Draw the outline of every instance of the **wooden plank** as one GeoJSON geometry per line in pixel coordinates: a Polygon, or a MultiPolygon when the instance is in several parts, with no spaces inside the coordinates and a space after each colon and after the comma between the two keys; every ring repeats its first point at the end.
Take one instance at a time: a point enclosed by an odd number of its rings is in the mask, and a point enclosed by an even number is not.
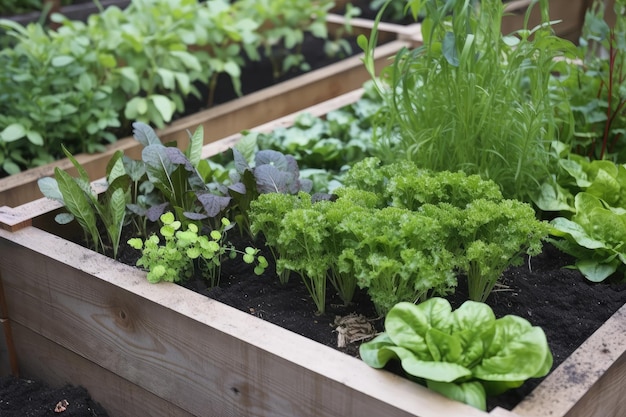
{"type": "Polygon", "coordinates": [[[144,272],[121,264],[33,227],[13,233],[0,230],[0,265],[12,320],[73,352],[195,415],[245,416],[361,416],[365,415],[406,416],[485,416],[483,412],[445,398],[403,378],[371,368],[361,361],[274,325],[173,284],[150,285],[146,280],[144,272]]]}
{"type": "Polygon", "coordinates": [[[520,415],[541,415],[576,417],[598,417],[623,416],[626,408],[626,304],[600,328],[555,370],[551,372],[545,380],[513,410],[520,415]]]}
{"type": "Polygon", "coordinates": [[[155,417],[167,417],[171,416],[192,417],[193,415],[165,400],[128,381],[59,345],[20,325],[14,325],[14,332],[20,351],[22,377],[36,379],[44,382],[51,387],[61,387],[69,384],[86,388],[92,399],[104,407],[109,416],[122,417],[148,416],[155,417]]]}

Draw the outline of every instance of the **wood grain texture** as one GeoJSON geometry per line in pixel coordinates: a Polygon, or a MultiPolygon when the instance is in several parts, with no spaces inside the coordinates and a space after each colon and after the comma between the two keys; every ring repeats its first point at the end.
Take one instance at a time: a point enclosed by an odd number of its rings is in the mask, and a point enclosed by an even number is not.
{"type": "Polygon", "coordinates": [[[0,230],[0,265],[12,321],[161,398],[196,416],[361,416],[365,415],[404,416],[482,416],[486,414],[465,405],[447,399],[407,380],[386,372],[373,369],[359,360],[173,284],[147,284],[144,272],[121,264],[30,226],[13,234],[0,230]]]}
{"type": "Polygon", "coordinates": [[[177,416],[184,417],[193,417],[182,409],[117,375],[50,340],[20,325],[14,325],[14,332],[16,340],[20,347],[20,359],[21,377],[37,379],[44,382],[51,387],[61,387],[69,384],[86,388],[91,398],[102,405],[110,417],[136,417],[140,416],[161,417],[177,416]]]}

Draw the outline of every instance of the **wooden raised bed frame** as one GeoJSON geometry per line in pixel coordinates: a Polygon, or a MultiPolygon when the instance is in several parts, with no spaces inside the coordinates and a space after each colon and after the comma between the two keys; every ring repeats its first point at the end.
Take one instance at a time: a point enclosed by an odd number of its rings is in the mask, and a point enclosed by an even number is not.
{"type": "MultiPolygon", "coordinates": [[[[618,417],[626,405],[626,304],[511,412],[500,408],[486,413],[448,399],[386,371],[375,370],[359,360],[172,283],[148,284],[143,271],[120,263],[43,230],[51,226],[51,212],[59,205],[43,198],[15,209],[0,208],[0,252],[0,310],[6,336],[0,343],[0,375],[8,373],[12,358],[24,375],[33,375],[57,386],[69,382],[85,386],[95,400],[101,403],[112,416],[312,416],[322,416],[519,417],[523,416],[582,417],[618,417]]],[[[354,101],[362,94],[358,90],[305,110],[318,116],[354,101]]],[[[226,150],[238,140],[237,134],[205,146],[204,157],[226,150]]],[[[265,131],[292,123],[296,113],[254,130],[265,131]]]]}

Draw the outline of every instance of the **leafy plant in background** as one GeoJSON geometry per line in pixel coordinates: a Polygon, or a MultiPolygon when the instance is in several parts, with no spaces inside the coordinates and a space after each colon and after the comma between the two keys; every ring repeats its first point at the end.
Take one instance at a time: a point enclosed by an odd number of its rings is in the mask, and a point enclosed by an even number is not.
{"type": "Polygon", "coordinates": [[[132,247],[142,251],[142,255],[137,262],[137,266],[142,266],[148,269],[147,279],[152,283],[157,283],[161,281],[172,282],[184,281],[192,276],[196,265],[208,279],[211,287],[218,285],[221,271],[221,265],[226,257],[233,258],[240,253],[244,262],[250,264],[257,262],[254,270],[256,274],[260,275],[268,265],[266,259],[258,254],[259,250],[247,246],[242,253],[233,246],[225,241],[225,232],[231,225],[229,219],[221,218],[221,229],[212,229],[209,235],[200,234],[198,226],[192,223],[188,224],[186,230],[181,229],[182,223],[175,219],[174,213],[166,212],[160,216],[161,224],[160,233],[163,238],[163,243],[157,234],[153,234],[144,241],[139,238],[132,238],[127,243],[132,247]]]}
{"type": "Polygon", "coordinates": [[[576,257],[574,267],[582,272],[585,277],[594,282],[602,281],[619,271],[626,271],[626,247],[624,240],[626,229],[626,164],[619,165],[607,160],[590,160],[586,157],[570,153],[568,157],[560,160],[561,169],[555,181],[544,183],[536,200],[537,207],[556,217],[551,220],[552,229],[551,234],[557,238],[550,241],[563,251],[576,257]]]}
{"type": "Polygon", "coordinates": [[[100,151],[104,149],[102,143],[115,141],[115,136],[106,130],[119,127],[121,123],[117,108],[113,101],[112,90],[99,76],[101,64],[87,37],[75,33],[59,32],[45,32],[41,26],[33,24],[26,27],[4,19],[0,24],[9,31],[7,35],[16,38],[19,42],[12,48],[6,48],[0,51],[0,65],[3,69],[0,75],[0,166],[4,172],[11,174],[16,173],[25,168],[46,164],[63,155],[60,151],[63,143],[71,153],[100,151]]]}
{"type": "Polygon", "coordinates": [[[329,0],[299,3],[297,7],[293,7],[290,0],[259,0],[248,4],[250,12],[255,14],[252,20],[266,22],[267,26],[263,32],[263,37],[261,41],[261,46],[264,50],[264,55],[270,58],[273,66],[274,77],[277,78],[286,73],[292,68],[298,68],[302,70],[309,70],[310,66],[304,59],[301,49],[304,39],[305,33],[309,33],[315,37],[322,39],[329,39],[325,20],[328,10],[333,7],[334,2],[329,0]]]}
{"type": "Polygon", "coordinates": [[[496,395],[521,385],[525,380],[544,376],[550,371],[553,360],[544,332],[521,317],[509,315],[496,319],[489,305],[468,300],[453,312],[448,300],[433,298],[417,305],[405,302],[396,304],[385,317],[385,332],[360,346],[360,355],[364,362],[375,368],[383,368],[391,361],[399,361],[407,375],[431,389],[451,398],[471,405],[485,411],[487,395],[496,395]]]}
{"type": "Polygon", "coordinates": [[[37,11],[42,9],[43,5],[42,0],[4,0],[0,5],[0,15],[13,15],[33,11],[37,11]]]}
{"type": "MultiPolygon", "coordinates": [[[[552,71],[555,67],[555,58],[573,53],[574,45],[553,35],[547,19],[548,1],[539,1],[544,24],[531,30],[524,29],[508,36],[501,35],[502,4],[500,0],[451,2],[431,0],[423,2],[410,2],[411,13],[425,11],[426,16],[422,24],[423,46],[410,50],[406,48],[397,53],[393,63],[383,71],[377,84],[388,105],[389,115],[376,131],[379,158],[386,162],[394,162],[401,154],[421,167],[435,171],[460,170],[492,180],[499,184],[505,197],[529,200],[528,196],[550,173],[550,142],[562,135],[567,138],[567,132],[558,133],[561,126],[569,126],[570,112],[566,101],[560,104],[553,99],[552,71]]],[[[373,53],[377,32],[375,28],[369,40],[360,35],[359,44],[365,51],[365,65],[374,78],[373,53]]]]}
{"type": "MultiPolygon", "coordinates": [[[[112,6],[83,22],[70,20],[60,15],[53,15],[52,20],[60,25],[57,31],[46,31],[41,25],[33,24],[25,27],[8,20],[0,20],[0,28],[8,30],[8,37],[16,39],[15,44],[0,51],[0,65],[8,69],[0,74],[0,167],[2,174],[13,174],[23,169],[47,163],[62,155],[56,152],[62,142],[72,153],[101,151],[104,144],[115,140],[120,128],[136,120],[162,127],[184,111],[186,98],[200,96],[203,88],[207,89],[208,101],[212,104],[217,76],[224,72],[230,76],[236,92],[241,94],[240,77],[245,53],[251,59],[260,59],[259,47],[271,34],[263,32],[272,26],[256,19],[269,19],[268,13],[255,11],[256,2],[245,0],[231,3],[225,0],[195,1],[133,0],[125,10],[112,6]]],[[[307,20],[298,24],[298,31],[314,31],[317,36],[327,36],[323,23],[327,8],[318,9],[313,16],[303,14],[299,10],[312,10],[317,2],[299,2],[298,6],[279,0],[281,17],[291,24],[298,18],[307,20]]],[[[298,42],[301,37],[291,38],[289,42],[298,42]]],[[[268,10],[277,11],[273,5],[268,10]]]]}
{"type": "Polygon", "coordinates": [[[617,0],[614,9],[617,18],[613,27],[609,27],[604,18],[605,9],[604,2],[595,1],[592,7],[587,10],[578,49],[579,60],[559,63],[559,82],[565,89],[575,117],[574,141],[571,151],[595,159],[609,159],[619,163],[626,163],[626,42],[626,20],[623,15],[626,2],[617,0]]]}
{"type": "MultiPolygon", "coordinates": [[[[312,180],[312,192],[328,192],[341,185],[341,180],[350,165],[372,154],[373,147],[372,138],[372,125],[375,118],[380,117],[382,100],[372,82],[365,82],[362,96],[353,103],[329,112],[323,117],[318,117],[306,112],[298,115],[290,127],[279,127],[269,132],[246,131],[235,147],[250,160],[253,153],[263,150],[274,150],[293,157],[299,165],[300,178],[312,180]]],[[[223,172],[234,169],[234,162],[229,152],[209,158],[216,176],[223,175],[223,172]]]]}

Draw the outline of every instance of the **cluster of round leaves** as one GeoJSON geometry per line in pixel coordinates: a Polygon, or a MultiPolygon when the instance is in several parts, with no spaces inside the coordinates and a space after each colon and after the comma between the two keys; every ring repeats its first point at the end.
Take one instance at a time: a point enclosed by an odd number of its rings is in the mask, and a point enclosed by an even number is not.
{"type": "Polygon", "coordinates": [[[254,271],[257,275],[262,274],[268,265],[266,258],[259,254],[259,250],[251,247],[246,247],[243,252],[238,250],[229,243],[224,241],[225,231],[231,224],[227,218],[221,218],[222,230],[212,230],[209,235],[201,234],[198,226],[194,223],[187,224],[186,229],[181,229],[182,225],[181,221],[176,220],[173,213],[167,212],[159,217],[162,224],[160,231],[163,243],[157,234],[153,234],[144,241],[139,238],[132,238],[127,242],[131,247],[142,251],[142,257],[137,261],[137,265],[148,269],[147,280],[153,284],[161,281],[178,282],[190,277],[194,271],[194,261],[200,259],[213,285],[218,281],[221,263],[225,255],[233,259],[240,252],[244,262],[250,264],[256,263],[254,271]]]}

